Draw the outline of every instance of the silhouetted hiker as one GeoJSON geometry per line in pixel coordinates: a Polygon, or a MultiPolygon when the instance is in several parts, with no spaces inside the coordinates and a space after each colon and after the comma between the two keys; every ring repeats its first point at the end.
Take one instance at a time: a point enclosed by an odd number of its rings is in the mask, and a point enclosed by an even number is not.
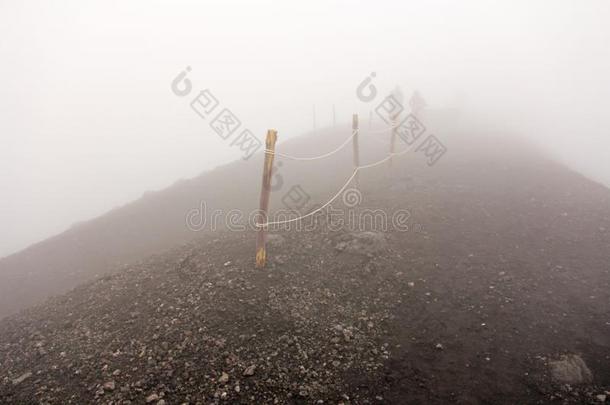
{"type": "Polygon", "coordinates": [[[421,95],[416,89],[413,93],[409,102],[410,107],[412,112],[415,116],[419,116],[421,112],[427,105],[424,99],[421,95]]]}

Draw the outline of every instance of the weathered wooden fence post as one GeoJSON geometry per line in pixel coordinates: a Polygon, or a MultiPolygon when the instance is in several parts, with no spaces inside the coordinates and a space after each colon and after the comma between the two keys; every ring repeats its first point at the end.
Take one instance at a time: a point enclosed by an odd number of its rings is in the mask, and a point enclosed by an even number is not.
{"type": "Polygon", "coordinates": [[[393,155],[395,152],[395,144],[397,133],[397,121],[398,117],[394,116],[391,120],[392,126],[391,138],[390,143],[390,150],[389,167],[392,168],[393,164],[393,155]]]}
{"type": "MultiPolygon", "coordinates": [[[[359,150],[358,137],[359,127],[358,114],[353,114],[352,124],[353,136],[352,140],[353,146],[353,159],[354,169],[359,168],[359,150]]],[[[357,171],[355,178],[356,189],[360,187],[359,177],[359,173],[357,171]]]]}
{"type": "Polygon", "coordinates": [[[333,128],[337,127],[336,126],[336,112],[334,103],[332,107],[333,117],[333,128]]]}
{"type": "MultiPolygon", "coordinates": [[[[268,222],[268,209],[271,189],[270,185],[271,183],[273,163],[274,157],[275,145],[277,138],[277,131],[273,129],[269,129],[266,136],[266,148],[263,171],[262,185],[260,199],[260,223],[265,224],[268,222]]],[[[266,249],[265,245],[266,241],[266,227],[259,227],[258,230],[256,244],[256,268],[263,268],[266,263],[266,249]]]]}

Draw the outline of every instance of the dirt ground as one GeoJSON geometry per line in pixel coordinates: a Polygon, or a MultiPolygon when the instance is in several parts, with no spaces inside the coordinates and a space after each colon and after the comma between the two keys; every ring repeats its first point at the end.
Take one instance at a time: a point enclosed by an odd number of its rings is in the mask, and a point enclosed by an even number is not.
{"type": "Polygon", "coordinates": [[[479,159],[463,158],[437,168],[415,167],[363,178],[363,203],[352,210],[381,209],[390,213],[402,208],[410,210],[409,230],[369,229],[370,233],[348,228],[332,229],[323,217],[315,231],[272,231],[267,269],[253,269],[254,233],[221,231],[142,261],[114,269],[112,273],[0,322],[0,403],[100,403],[207,404],[214,403],[283,404],[446,404],[601,403],[610,389],[610,191],[554,163],[542,160],[501,160],[488,156],[479,159]],[[552,376],[549,365],[564,355],[580,356],[591,376],[567,385],[552,376]]]}

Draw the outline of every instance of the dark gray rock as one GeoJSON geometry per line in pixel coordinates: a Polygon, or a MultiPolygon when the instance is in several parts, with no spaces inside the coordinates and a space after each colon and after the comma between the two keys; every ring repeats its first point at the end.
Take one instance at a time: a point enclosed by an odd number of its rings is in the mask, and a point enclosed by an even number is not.
{"type": "Polygon", "coordinates": [[[580,356],[573,354],[568,355],[564,355],[558,360],[549,362],[549,366],[552,377],[558,382],[566,384],[577,384],[588,383],[592,381],[593,377],[592,373],[584,361],[580,356]]]}
{"type": "Polygon", "coordinates": [[[387,242],[384,234],[380,232],[365,231],[363,232],[355,232],[341,235],[338,242],[335,246],[337,250],[355,254],[370,256],[377,254],[387,249],[387,242]]]}

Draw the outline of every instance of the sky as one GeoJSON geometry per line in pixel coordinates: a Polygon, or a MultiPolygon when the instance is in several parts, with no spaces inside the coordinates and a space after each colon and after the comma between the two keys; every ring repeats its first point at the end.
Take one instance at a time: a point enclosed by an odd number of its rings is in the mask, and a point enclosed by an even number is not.
{"type": "Polygon", "coordinates": [[[221,138],[188,106],[194,94],[206,88],[254,134],[264,136],[267,128],[278,128],[280,141],[312,130],[314,105],[318,128],[332,123],[334,106],[338,123],[348,123],[353,112],[364,112],[354,92],[363,79],[375,71],[375,85],[388,91],[399,84],[407,94],[418,88],[431,106],[461,108],[483,124],[525,135],[568,165],[595,180],[610,186],[610,115],[607,110],[610,93],[610,1],[438,1],[288,1],[107,1],[62,1],[0,0],[0,224],[0,258],[140,197],[146,190],[157,190],[241,157],[240,151],[221,138]],[[188,67],[193,90],[188,98],[172,92],[171,81],[188,67]]]}

